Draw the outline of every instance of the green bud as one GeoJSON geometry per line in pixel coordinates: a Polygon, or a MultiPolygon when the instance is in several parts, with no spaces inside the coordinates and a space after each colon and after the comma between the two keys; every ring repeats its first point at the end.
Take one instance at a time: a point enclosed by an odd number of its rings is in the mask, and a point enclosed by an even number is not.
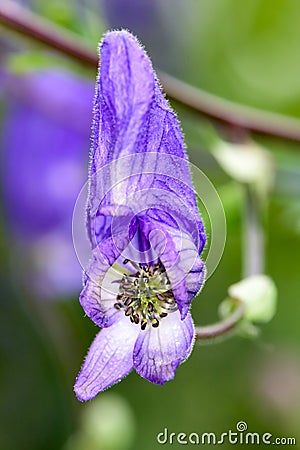
{"type": "Polygon", "coordinates": [[[225,142],[220,140],[213,149],[212,153],[224,171],[230,176],[238,182],[263,186],[268,190],[273,182],[273,176],[274,172],[272,159],[270,153],[265,149],[253,142],[249,142],[244,144],[237,144],[225,142]]]}
{"type": "Polygon", "coordinates": [[[271,320],[275,314],[276,310],[277,290],[275,285],[271,278],[265,275],[254,275],[230,286],[228,290],[229,297],[244,303],[246,307],[244,318],[251,322],[267,322],[271,320]]]}

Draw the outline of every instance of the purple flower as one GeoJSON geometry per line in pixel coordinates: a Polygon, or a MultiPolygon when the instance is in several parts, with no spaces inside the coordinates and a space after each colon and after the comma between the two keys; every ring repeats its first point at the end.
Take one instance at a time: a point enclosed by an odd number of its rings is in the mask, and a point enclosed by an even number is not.
{"type": "Polygon", "coordinates": [[[194,340],[194,326],[189,310],[192,299],[204,284],[204,266],[199,256],[205,243],[205,233],[197,207],[179,123],[163,94],[152,68],[151,62],[137,40],[127,31],[114,31],[106,34],[102,43],[100,53],[101,63],[94,104],[93,143],[91,153],[89,191],[87,210],[87,227],[92,249],[92,258],[85,274],[85,282],[80,298],[81,305],[88,316],[102,329],[93,342],[75,384],[76,396],[82,401],[91,399],[101,391],[119,381],[134,369],[144,378],[154,383],[161,384],[173,378],[178,365],[188,357],[192,349],[194,340]]]}
{"type": "Polygon", "coordinates": [[[80,268],[73,247],[71,227],[74,203],[84,181],[90,130],[91,108],[94,91],[94,86],[89,80],[76,76],[69,72],[54,69],[17,75],[5,74],[2,86],[5,87],[7,106],[4,117],[3,128],[3,165],[2,182],[6,215],[14,244],[26,262],[26,281],[31,290],[41,296],[52,298],[61,295],[74,295],[80,288],[80,268]]]}

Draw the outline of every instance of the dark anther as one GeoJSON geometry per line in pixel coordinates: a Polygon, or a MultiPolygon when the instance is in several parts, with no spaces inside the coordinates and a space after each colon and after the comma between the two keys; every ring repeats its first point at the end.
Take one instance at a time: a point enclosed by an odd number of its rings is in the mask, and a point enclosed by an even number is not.
{"type": "Polygon", "coordinates": [[[116,303],[115,302],[114,307],[119,310],[123,309],[123,305],[120,303],[116,303]]]}
{"type": "Polygon", "coordinates": [[[157,319],[153,319],[152,323],[152,327],[157,328],[159,325],[159,321],[157,319]]]}
{"type": "Polygon", "coordinates": [[[166,313],[161,313],[160,315],[160,319],[161,318],[167,317],[168,314],[166,313]]]}
{"type": "Polygon", "coordinates": [[[130,297],[127,297],[124,303],[126,306],[129,306],[132,300],[130,297]]]}
{"type": "Polygon", "coordinates": [[[124,259],[123,264],[127,264],[129,261],[129,259],[124,259]]]}
{"type": "Polygon", "coordinates": [[[127,308],[127,309],[125,313],[126,316],[131,316],[133,313],[133,309],[134,308],[131,307],[127,308]]]}
{"type": "Polygon", "coordinates": [[[165,292],[165,296],[169,298],[173,298],[173,294],[172,290],[169,290],[165,292]]]}
{"type": "Polygon", "coordinates": [[[147,309],[149,313],[153,312],[154,308],[153,304],[150,302],[149,301],[147,308],[147,309]]]}
{"type": "Polygon", "coordinates": [[[134,321],[136,325],[137,324],[139,323],[139,318],[138,314],[136,314],[132,317],[134,317],[134,321]]]}
{"type": "Polygon", "coordinates": [[[145,330],[147,323],[147,321],[143,319],[141,323],[141,330],[145,330]]]}

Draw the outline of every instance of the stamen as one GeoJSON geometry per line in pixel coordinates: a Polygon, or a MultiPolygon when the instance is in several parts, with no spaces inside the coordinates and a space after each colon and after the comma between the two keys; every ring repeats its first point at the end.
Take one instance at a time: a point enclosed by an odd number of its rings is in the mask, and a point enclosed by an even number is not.
{"type": "Polygon", "coordinates": [[[125,315],[127,316],[131,316],[133,313],[133,309],[134,308],[130,307],[125,311],[125,315]]]}
{"type": "Polygon", "coordinates": [[[159,321],[157,319],[153,319],[152,323],[152,327],[156,328],[157,327],[159,326],[159,321]]]}
{"type": "Polygon", "coordinates": [[[115,280],[119,282],[119,292],[117,296],[117,303],[114,305],[116,309],[124,311],[125,316],[129,317],[130,321],[135,324],[140,324],[141,330],[145,330],[148,324],[155,328],[159,326],[161,320],[171,313],[178,309],[176,301],[173,294],[168,276],[164,266],[160,261],[156,264],[152,265],[141,264],[137,265],[135,262],[125,259],[124,264],[130,263],[138,271],[133,274],[125,274],[121,280],[115,280]]]}
{"type": "Polygon", "coordinates": [[[129,263],[137,270],[139,270],[141,268],[140,265],[137,264],[133,261],[128,259],[124,259],[123,264],[125,265],[129,263]]]}
{"type": "Polygon", "coordinates": [[[142,319],[141,324],[141,330],[145,330],[147,324],[147,320],[146,319],[142,319]]]}
{"type": "Polygon", "coordinates": [[[114,306],[115,308],[120,310],[124,309],[123,305],[120,303],[115,303],[114,306]]]}
{"type": "Polygon", "coordinates": [[[149,301],[147,309],[149,313],[153,312],[154,308],[153,304],[150,302],[149,301]]]}

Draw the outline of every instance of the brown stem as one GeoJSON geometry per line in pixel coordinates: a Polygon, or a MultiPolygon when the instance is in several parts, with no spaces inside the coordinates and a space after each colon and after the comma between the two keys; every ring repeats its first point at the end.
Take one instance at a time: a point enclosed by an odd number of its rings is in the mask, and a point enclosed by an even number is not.
{"type": "MultiPolygon", "coordinates": [[[[165,90],[170,98],[176,101],[192,111],[208,117],[218,122],[237,128],[287,139],[294,141],[300,141],[300,120],[295,118],[269,112],[265,112],[251,107],[236,104],[208,93],[198,88],[193,87],[163,72],[159,72],[159,77],[165,90]]],[[[72,34],[29,11],[25,8],[11,0],[1,0],[0,7],[0,25],[20,33],[64,54],[89,67],[96,68],[98,63],[98,55],[83,45],[78,36],[72,34]]]]}
{"type": "Polygon", "coordinates": [[[241,130],[246,130],[287,139],[294,141],[300,141],[300,121],[299,119],[264,111],[247,106],[241,105],[219,97],[187,84],[165,73],[160,72],[159,77],[169,97],[175,100],[193,111],[204,115],[219,122],[241,130]]]}
{"type": "Polygon", "coordinates": [[[245,311],[245,307],[243,303],[239,303],[239,304],[232,314],[227,318],[221,321],[211,325],[200,327],[196,327],[196,339],[201,340],[208,340],[217,338],[222,336],[226,336],[229,333],[235,329],[242,319],[245,311]]]}
{"type": "Polygon", "coordinates": [[[67,31],[47,20],[33,13],[22,6],[10,0],[1,0],[0,5],[0,24],[5,27],[19,33],[23,36],[30,38],[62,53],[87,66],[97,68],[98,60],[97,54],[93,52],[81,43],[78,36],[67,31]]]}

